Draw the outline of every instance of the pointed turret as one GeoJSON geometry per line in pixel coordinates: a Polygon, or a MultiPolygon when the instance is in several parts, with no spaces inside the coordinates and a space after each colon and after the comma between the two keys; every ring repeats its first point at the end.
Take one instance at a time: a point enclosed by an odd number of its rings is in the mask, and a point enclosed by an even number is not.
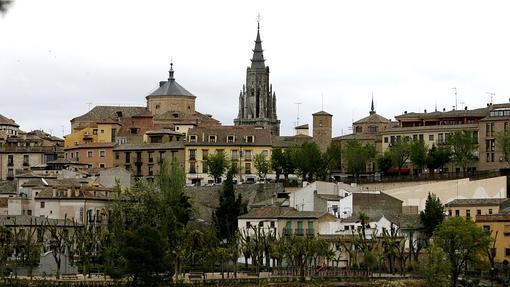
{"type": "Polygon", "coordinates": [[[265,67],[265,62],[263,54],[262,43],[260,36],[260,23],[258,23],[256,40],[255,41],[255,46],[253,50],[253,55],[251,61],[251,68],[254,69],[264,69],[265,67]]]}
{"type": "Polygon", "coordinates": [[[170,64],[169,76],[168,80],[170,81],[174,81],[175,80],[174,76],[173,63],[172,61],[170,64]]]}
{"type": "Polygon", "coordinates": [[[373,98],[372,96],[371,107],[371,109],[369,113],[371,115],[375,114],[376,112],[374,107],[374,103],[373,98]]]}

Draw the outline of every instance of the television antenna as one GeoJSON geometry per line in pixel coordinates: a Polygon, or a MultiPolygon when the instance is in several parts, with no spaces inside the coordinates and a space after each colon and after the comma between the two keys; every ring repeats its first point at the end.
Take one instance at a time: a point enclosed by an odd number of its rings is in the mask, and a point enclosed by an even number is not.
{"type": "Polygon", "coordinates": [[[454,90],[455,99],[455,103],[454,107],[456,111],[457,109],[457,88],[455,87],[451,88],[454,90]]]}
{"type": "Polygon", "coordinates": [[[495,96],[495,92],[486,92],[486,94],[490,95],[490,102],[492,105],[493,101],[493,97],[495,96]]]}
{"type": "Polygon", "coordinates": [[[297,114],[296,127],[299,126],[299,121],[300,117],[299,112],[300,105],[302,104],[301,102],[297,102],[295,103],[297,106],[297,114]]]}

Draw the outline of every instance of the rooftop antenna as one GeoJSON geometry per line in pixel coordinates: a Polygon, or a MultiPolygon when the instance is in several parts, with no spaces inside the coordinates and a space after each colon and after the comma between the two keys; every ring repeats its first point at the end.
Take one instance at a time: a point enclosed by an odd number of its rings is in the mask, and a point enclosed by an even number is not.
{"type": "Polygon", "coordinates": [[[65,136],[64,125],[61,125],[62,131],[62,137],[64,137],[65,136]]]}
{"type": "Polygon", "coordinates": [[[455,100],[455,107],[454,105],[456,111],[457,109],[457,88],[455,87],[451,88],[454,90],[455,100]]]}
{"type": "Polygon", "coordinates": [[[322,91],[321,94],[321,110],[324,111],[324,97],[322,91]]]}
{"type": "Polygon", "coordinates": [[[90,111],[91,110],[92,102],[89,102],[85,104],[89,105],[88,106],[88,110],[90,111]]]}
{"type": "Polygon", "coordinates": [[[301,102],[297,102],[295,103],[297,106],[297,116],[296,127],[299,126],[299,118],[300,120],[299,111],[300,105],[302,104],[301,102]]]}
{"type": "Polygon", "coordinates": [[[495,92],[486,92],[486,94],[490,95],[490,102],[492,105],[493,101],[493,97],[495,96],[495,92]]]}

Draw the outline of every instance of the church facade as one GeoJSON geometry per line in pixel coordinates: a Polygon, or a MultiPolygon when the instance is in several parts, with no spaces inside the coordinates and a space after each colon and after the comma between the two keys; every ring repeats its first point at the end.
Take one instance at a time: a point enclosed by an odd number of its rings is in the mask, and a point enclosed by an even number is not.
{"type": "Polygon", "coordinates": [[[246,125],[257,126],[270,129],[273,135],[279,135],[280,129],[280,120],[277,119],[276,108],[276,97],[269,80],[269,67],[265,65],[265,60],[263,55],[262,42],[260,36],[260,26],[258,26],[254,49],[250,67],[247,67],[246,78],[246,82],[241,91],[239,97],[239,106],[238,117],[233,121],[236,126],[246,125]]]}

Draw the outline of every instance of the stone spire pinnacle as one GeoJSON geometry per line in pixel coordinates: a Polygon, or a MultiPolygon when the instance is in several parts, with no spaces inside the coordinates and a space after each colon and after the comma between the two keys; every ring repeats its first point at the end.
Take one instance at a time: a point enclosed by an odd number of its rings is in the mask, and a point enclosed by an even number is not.
{"type": "Polygon", "coordinates": [[[263,52],[262,46],[262,42],[260,36],[260,14],[257,18],[257,34],[255,42],[255,46],[253,50],[253,55],[251,60],[252,64],[251,63],[251,68],[259,69],[263,69],[265,68],[263,52]]]}
{"type": "Polygon", "coordinates": [[[371,115],[376,113],[374,106],[373,96],[372,94],[371,109],[369,113],[371,115]]]}
{"type": "Polygon", "coordinates": [[[174,75],[173,65],[173,61],[171,61],[170,65],[169,76],[168,80],[170,81],[174,81],[175,80],[174,75]]]}

